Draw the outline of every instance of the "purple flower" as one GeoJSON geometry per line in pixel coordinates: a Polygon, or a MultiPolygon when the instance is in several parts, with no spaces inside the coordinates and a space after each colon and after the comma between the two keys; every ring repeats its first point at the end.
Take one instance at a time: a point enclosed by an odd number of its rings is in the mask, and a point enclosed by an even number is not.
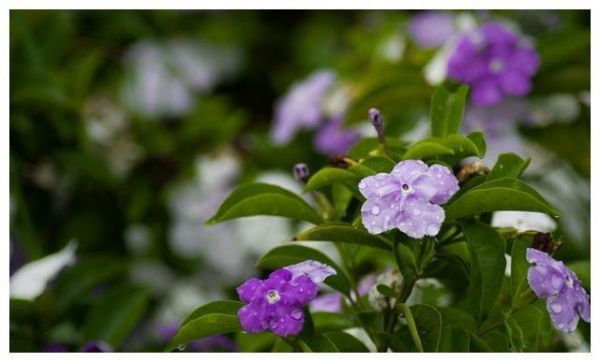
{"type": "Polygon", "coordinates": [[[423,11],[412,17],[409,23],[409,31],[411,36],[417,44],[423,48],[432,48],[440,46],[453,35],[455,31],[454,24],[454,16],[450,13],[435,11],[423,11]]]}
{"type": "Polygon", "coordinates": [[[248,280],[236,289],[241,301],[247,304],[238,311],[238,317],[245,331],[251,333],[257,333],[269,330],[279,336],[297,335],[301,330],[304,322],[304,313],[303,308],[316,297],[319,288],[318,284],[324,281],[328,276],[335,275],[336,271],[331,267],[316,261],[309,260],[304,262],[279,269],[272,272],[266,280],[262,280],[254,278],[248,280]]]}
{"type": "Polygon", "coordinates": [[[305,80],[292,86],[288,94],[277,102],[275,109],[275,113],[274,126],[271,133],[271,138],[274,143],[278,145],[283,145],[290,141],[296,132],[301,129],[314,129],[319,126],[321,119],[323,98],[328,89],[334,83],[334,76],[331,72],[325,71],[320,71],[311,75],[305,80]]]}
{"type": "Polygon", "coordinates": [[[332,156],[344,154],[357,142],[360,137],[358,133],[342,129],[342,119],[338,118],[329,122],[323,126],[315,136],[314,141],[315,148],[321,153],[332,156]]]}
{"type": "Polygon", "coordinates": [[[80,349],[80,352],[111,352],[113,351],[110,345],[106,344],[105,342],[99,341],[89,341],[83,345],[80,349]]]}
{"type": "Polygon", "coordinates": [[[439,206],[448,201],[459,188],[457,179],[448,168],[440,165],[434,165],[430,167],[420,160],[407,160],[397,164],[390,174],[382,173],[367,177],[361,180],[358,186],[359,190],[367,199],[361,208],[363,224],[371,234],[378,234],[396,228],[413,238],[422,238],[426,235],[435,236],[439,231],[445,216],[444,210],[439,206]]]}
{"type": "Polygon", "coordinates": [[[490,22],[482,26],[474,32],[463,36],[459,41],[448,62],[448,75],[457,81],[469,84],[472,88],[472,98],[477,105],[484,106],[489,106],[497,104],[506,96],[523,96],[531,90],[530,78],[537,72],[540,60],[535,50],[525,41],[498,23],[490,22]]]}
{"type": "Polygon", "coordinates": [[[590,321],[590,303],[589,296],[574,273],[564,265],[562,261],[557,261],[546,253],[532,248],[528,248],[526,254],[527,261],[536,265],[529,268],[528,275],[528,281],[531,288],[539,298],[543,298],[547,299],[547,309],[549,313],[553,324],[558,330],[569,333],[575,330],[580,318],[589,323],[590,321]]]}

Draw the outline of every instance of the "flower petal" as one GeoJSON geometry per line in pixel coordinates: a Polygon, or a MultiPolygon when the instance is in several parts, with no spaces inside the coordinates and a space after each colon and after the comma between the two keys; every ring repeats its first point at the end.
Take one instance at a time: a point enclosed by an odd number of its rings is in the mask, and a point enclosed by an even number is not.
{"type": "Polygon", "coordinates": [[[395,228],[395,221],[402,209],[402,203],[395,201],[394,195],[389,195],[385,197],[372,197],[367,199],[361,208],[362,218],[363,224],[370,234],[378,234],[395,228]]]}
{"type": "Polygon", "coordinates": [[[284,267],[284,269],[289,270],[292,274],[292,281],[296,282],[297,278],[301,276],[305,276],[309,278],[312,282],[317,284],[321,283],[328,277],[332,275],[336,275],[337,273],[334,268],[328,265],[319,262],[314,260],[306,260],[306,261],[296,264],[284,267]]]}
{"type": "Polygon", "coordinates": [[[574,290],[570,289],[564,292],[552,297],[547,300],[547,309],[550,315],[553,325],[559,330],[568,333],[572,332],[576,329],[579,319],[579,315],[575,307],[577,302],[576,295],[572,291],[574,290]]]}
{"type": "Polygon", "coordinates": [[[241,324],[244,331],[251,333],[256,333],[264,331],[266,329],[263,323],[263,314],[259,306],[253,304],[244,306],[239,310],[237,314],[241,324]]]}
{"type": "Polygon", "coordinates": [[[256,294],[260,289],[262,285],[262,281],[256,278],[251,278],[238,287],[236,290],[241,301],[245,303],[249,303],[255,299],[256,294]]]}
{"type": "Polygon", "coordinates": [[[517,96],[521,96],[526,94],[530,92],[531,88],[531,82],[528,77],[514,70],[512,70],[504,73],[499,76],[499,82],[500,86],[505,93],[510,95],[517,96]]]}
{"type": "Polygon", "coordinates": [[[502,100],[502,94],[499,88],[495,82],[491,80],[484,80],[473,85],[473,92],[472,96],[475,103],[480,106],[490,106],[494,105],[498,103],[502,100]]]}
{"type": "Polygon", "coordinates": [[[411,196],[407,198],[403,211],[400,216],[396,219],[396,227],[409,236],[416,239],[420,239],[427,235],[434,236],[438,234],[445,217],[444,211],[439,205],[432,204],[420,197],[411,196]]]}
{"type": "Polygon", "coordinates": [[[447,167],[436,164],[429,167],[428,176],[423,182],[432,185],[434,192],[430,199],[431,202],[437,204],[444,204],[459,190],[458,181],[452,172],[447,167]]]}

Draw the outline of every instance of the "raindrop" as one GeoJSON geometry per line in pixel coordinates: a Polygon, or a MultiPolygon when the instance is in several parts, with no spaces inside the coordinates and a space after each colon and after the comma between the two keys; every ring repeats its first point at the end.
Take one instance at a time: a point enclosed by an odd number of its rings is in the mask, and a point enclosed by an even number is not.
{"type": "Polygon", "coordinates": [[[437,234],[438,230],[438,227],[436,225],[430,224],[427,228],[427,234],[432,235],[433,235],[437,234]]]}
{"type": "Polygon", "coordinates": [[[412,211],[413,215],[415,216],[419,216],[421,214],[421,210],[418,208],[414,208],[412,211]]]}
{"type": "Polygon", "coordinates": [[[184,351],[186,349],[186,345],[182,344],[178,344],[180,345],[177,345],[177,350],[182,351],[184,351]]]}
{"type": "Polygon", "coordinates": [[[550,307],[554,313],[560,313],[562,310],[562,306],[560,304],[554,303],[555,304],[551,304],[550,307]]]}
{"type": "Polygon", "coordinates": [[[302,310],[298,309],[294,309],[291,313],[291,317],[296,320],[300,320],[303,316],[303,314],[302,310]]]}
{"type": "Polygon", "coordinates": [[[376,216],[379,215],[380,211],[380,208],[377,206],[373,206],[371,209],[371,213],[376,216]]]}

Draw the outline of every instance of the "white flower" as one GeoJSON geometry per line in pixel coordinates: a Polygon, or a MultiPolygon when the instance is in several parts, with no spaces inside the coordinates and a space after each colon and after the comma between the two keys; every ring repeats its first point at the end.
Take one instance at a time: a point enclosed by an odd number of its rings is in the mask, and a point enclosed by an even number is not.
{"type": "Polygon", "coordinates": [[[556,222],[549,216],[543,213],[522,211],[498,211],[493,214],[491,225],[498,228],[513,228],[520,232],[533,231],[546,232],[550,232],[556,229],[556,222]]]}
{"type": "Polygon", "coordinates": [[[44,291],[48,282],[54,278],[63,268],[71,264],[75,261],[75,252],[77,243],[72,241],[60,251],[29,263],[20,268],[10,279],[10,297],[18,299],[32,300],[41,295],[44,291]]]}

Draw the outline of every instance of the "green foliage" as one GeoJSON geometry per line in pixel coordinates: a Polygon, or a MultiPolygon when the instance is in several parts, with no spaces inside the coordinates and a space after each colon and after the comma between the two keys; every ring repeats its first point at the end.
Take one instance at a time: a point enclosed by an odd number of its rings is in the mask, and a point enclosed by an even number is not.
{"type": "Polygon", "coordinates": [[[469,311],[480,324],[487,318],[499,294],[505,269],[505,259],[504,255],[506,242],[494,229],[489,226],[479,223],[467,223],[463,228],[470,254],[470,279],[468,295],[468,305],[469,311]]]}
{"type": "Polygon", "coordinates": [[[446,221],[452,221],[459,218],[478,215],[489,212],[507,210],[534,211],[545,213],[554,217],[559,217],[559,211],[552,206],[538,193],[532,188],[522,181],[512,177],[504,177],[484,182],[462,194],[447,203],[444,207],[446,211],[446,221]]]}
{"type": "Polygon", "coordinates": [[[123,287],[114,290],[101,297],[95,302],[87,318],[84,333],[86,340],[104,341],[115,348],[118,348],[136,326],[143,315],[148,305],[149,295],[148,291],[135,287],[123,287]]]}
{"type": "Polygon", "coordinates": [[[463,85],[456,92],[451,93],[443,87],[438,87],[434,93],[431,99],[430,118],[431,116],[431,135],[435,137],[444,137],[453,134],[458,133],[463,120],[463,116],[468,92],[468,87],[463,85]]]}
{"type": "Polygon", "coordinates": [[[253,183],[239,186],[227,197],[215,215],[206,222],[209,224],[215,224],[227,220],[243,217],[261,215],[266,215],[288,217],[293,219],[306,221],[319,225],[322,221],[313,208],[302,199],[293,193],[278,186],[261,183],[253,183]]]}

